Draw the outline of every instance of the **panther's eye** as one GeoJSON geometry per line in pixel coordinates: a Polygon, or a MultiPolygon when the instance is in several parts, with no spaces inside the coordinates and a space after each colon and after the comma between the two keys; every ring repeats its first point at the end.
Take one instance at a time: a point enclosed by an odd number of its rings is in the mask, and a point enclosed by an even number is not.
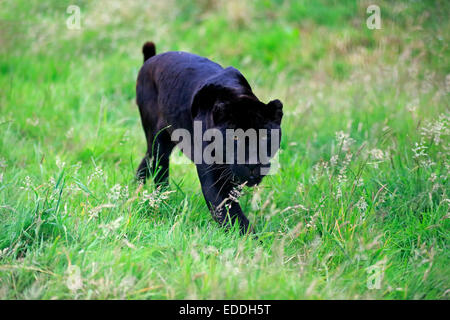
{"type": "Polygon", "coordinates": [[[233,138],[236,142],[239,138],[237,135],[234,135],[233,138]]]}

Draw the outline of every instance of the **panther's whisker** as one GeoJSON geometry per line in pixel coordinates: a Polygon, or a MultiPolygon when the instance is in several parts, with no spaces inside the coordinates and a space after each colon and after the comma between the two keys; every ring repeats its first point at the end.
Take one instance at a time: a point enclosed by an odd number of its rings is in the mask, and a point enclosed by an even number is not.
{"type": "Polygon", "coordinates": [[[226,168],[226,165],[218,165],[218,167],[212,167],[214,165],[214,163],[210,165],[209,165],[207,169],[202,175],[202,177],[208,173],[209,173],[215,170],[226,168]],[[213,168],[209,169],[211,167],[213,168]]]}
{"type": "Polygon", "coordinates": [[[219,196],[223,188],[227,182],[231,181],[230,177],[232,176],[233,175],[231,171],[231,169],[229,173],[225,178],[224,184],[223,182],[222,186],[219,190],[218,194],[219,196]],[[231,176],[230,175],[231,173],[231,176]]]}
{"type": "Polygon", "coordinates": [[[219,182],[220,182],[224,174],[226,174],[224,178],[228,177],[229,174],[232,174],[231,170],[228,168],[226,168],[221,174],[217,180],[217,181],[213,183],[210,187],[211,188],[217,184],[219,182]]]}

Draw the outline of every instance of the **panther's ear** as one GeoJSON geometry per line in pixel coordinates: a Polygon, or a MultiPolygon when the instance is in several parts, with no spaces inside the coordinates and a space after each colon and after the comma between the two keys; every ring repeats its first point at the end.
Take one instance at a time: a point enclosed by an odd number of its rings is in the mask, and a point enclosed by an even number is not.
{"type": "Polygon", "coordinates": [[[229,104],[221,100],[216,100],[212,109],[212,111],[213,121],[216,125],[224,122],[230,119],[231,118],[231,114],[229,106],[229,104]]]}
{"type": "Polygon", "coordinates": [[[208,85],[204,85],[195,91],[191,103],[191,111],[192,119],[195,119],[200,112],[201,110],[206,108],[206,106],[210,106],[213,102],[212,96],[213,96],[214,89],[212,86],[208,85]]]}
{"type": "Polygon", "coordinates": [[[278,124],[281,124],[282,116],[283,118],[283,113],[282,108],[283,110],[283,105],[281,101],[277,99],[271,101],[267,104],[268,114],[268,115],[270,119],[278,124]]]}
{"type": "Polygon", "coordinates": [[[202,111],[212,110],[214,105],[216,101],[221,95],[223,88],[214,84],[206,84],[201,87],[194,93],[193,98],[191,104],[191,111],[192,119],[195,119],[202,111]]]}

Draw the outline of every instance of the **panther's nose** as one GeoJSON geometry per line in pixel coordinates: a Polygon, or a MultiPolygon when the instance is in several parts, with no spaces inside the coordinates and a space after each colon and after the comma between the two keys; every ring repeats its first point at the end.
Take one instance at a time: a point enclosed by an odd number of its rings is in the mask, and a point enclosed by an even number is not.
{"type": "Polygon", "coordinates": [[[259,173],[259,165],[255,164],[248,164],[247,166],[250,172],[250,175],[253,176],[257,176],[259,173]]]}

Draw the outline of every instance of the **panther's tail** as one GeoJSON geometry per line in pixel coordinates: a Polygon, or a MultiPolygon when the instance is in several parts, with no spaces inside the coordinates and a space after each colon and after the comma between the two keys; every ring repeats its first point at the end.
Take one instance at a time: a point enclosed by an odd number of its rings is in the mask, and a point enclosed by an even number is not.
{"type": "Polygon", "coordinates": [[[155,45],[154,43],[149,41],[144,44],[142,50],[144,57],[144,62],[148,59],[152,57],[156,54],[156,50],[155,45]]]}

